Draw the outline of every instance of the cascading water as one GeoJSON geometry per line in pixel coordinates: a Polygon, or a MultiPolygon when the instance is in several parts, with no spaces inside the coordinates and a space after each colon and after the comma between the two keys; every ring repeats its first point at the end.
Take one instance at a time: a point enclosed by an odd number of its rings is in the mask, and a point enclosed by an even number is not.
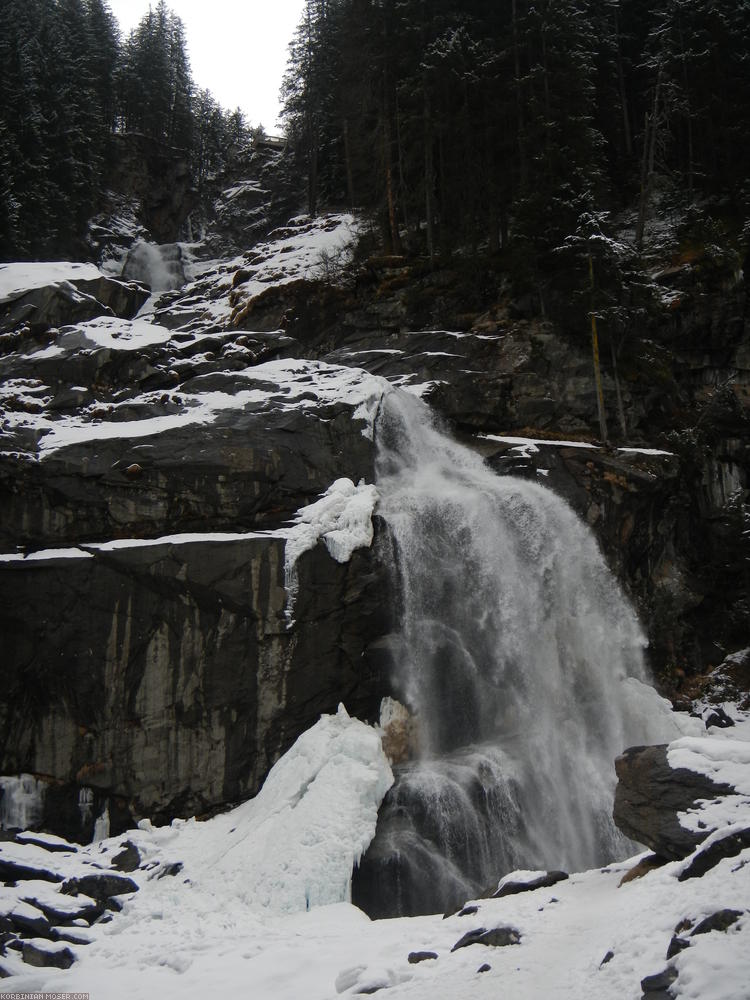
{"type": "Polygon", "coordinates": [[[392,541],[402,617],[395,683],[419,725],[418,757],[397,769],[397,781],[381,808],[378,833],[355,880],[354,899],[373,916],[435,912],[471,897],[516,867],[580,870],[626,855],[629,846],[611,819],[615,757],[627,746],[672,738],[678,731],[662,701],[645,683],[644,638],[636,618],[607,567],[590,531],[558,496],[533,482],[495,475],[478,456],[441,433],[426,406],[403,392],[386,395],[378,425],[378,468],[379,512],[387,523],[392,541]]]}
{"type": "Polygon", "coordinates": [[[122,277],[127,280],[141,281],[150,287],[154,296],[164,292],[182,287],[185,282],[185,275],[183,253],[180,244],[165,244],[159,245],[140,240],[129,251],[123,267],[122,277]]]}
{"type": "Polygon", "coordinates": [[[18,776],[0,776],[0,830],[25,830],[35,828],[42,820],[44,812],[44,800],[46,784],[32,775],[22,774],[18,776]]]}

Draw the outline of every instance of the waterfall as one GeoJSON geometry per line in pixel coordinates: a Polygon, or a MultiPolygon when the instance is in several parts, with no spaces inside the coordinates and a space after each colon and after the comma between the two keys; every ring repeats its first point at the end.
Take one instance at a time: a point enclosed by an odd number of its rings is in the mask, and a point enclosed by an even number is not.
{"type": "Polygon", "coordinates": [[[663,701],[645,684],[644,637],[635,615],[607,567],[591,532],[558,495],[532,482],[495,475],[477,455],[443,434],[425,405],[403,392],[386,395],[378,425],[378,510],[390,529],[401,619],[394,685],[418,723],[418,757],[397,769],[397,781],[381,808],[378,832],[355,882],[355,900],[373,916],[434,912],[470,898],[516,867],[580,870],[626,855],[631,847],[611,821],[615,757],[627,746],[672,738],[677,732],[663,701]]]}
{"type": "Polygon", "coordinates": [[[177,244],[167,244],[159,245],[139,240],[128,253],[123,269],[122,276],[125,280],[137,280],[149,286],[153,295],[181,287],[185,282],[184,260],[181,246],[177,244]]]}
{"type": "Polygon", "coordinates": [[[33,829],[41,823],[44,815],[44,799],[46,786],[44,782],[29,774],[23,774],[16,776],[0,776],[0,830],[22,830],[33,829]]]}

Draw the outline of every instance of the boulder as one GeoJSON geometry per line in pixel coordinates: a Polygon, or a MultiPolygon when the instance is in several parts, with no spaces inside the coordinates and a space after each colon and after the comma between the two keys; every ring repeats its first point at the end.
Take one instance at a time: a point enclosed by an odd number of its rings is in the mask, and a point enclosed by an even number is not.
{"type": "Polygon", "coordinates": [[[681,859],[692,853],[708,834],[708,830],[697,831],[688,829],[680,824],[677,814],[694,807],[699,800],[710,799],[733,793],[734,787],[724,784],[717,784],[707,777],[685,768],[674,769],[669,765],[666,745],[631,748],[617,758],[615,765],[618,779],[615,796],[614,819],[620,830],[628,837],[651,848],[656,854],[671,860],[681,859]]]}
{"type": "Polygon", "coordinates": [[[99,901],[105,901],[115,896],[137,892],[139,887],[133,880],[120,875],[108,874],[85,875],[80,878],[72,878],[65,881],[60,891],[64,894],[74,896],[83,895],[99,901]]]}
{"type": "Polygon", "coordinates": [[[20,935],[49,939],[53,937],[51,923],[35,904],[27,903],[16,904],[6,917],[13,931],[20,935]]]}
{"type": "Polygon", "coordinates": [[[103,912],[101,905],[89,899],[81,901],[81,905],[74,909],[64,908],[31,898],[26,900],[40,910],[51,924],[57,926],[64,926],[71,925],[80,920],[84,920],[91,925],[103,912]]]}
{"type": "Polygon", "coordinates": [[[18,881],[37,880],[57,883],[63,881],[63,876],[45,869],[24,864],[0,857],[0,881],[7,883],[14,883],[18,881]]]}
{"type": "Polygon", "coordinates": [[[128,873],[137,870],[141,862],[140,854],[137,847],[131,841],[127,841],[122,845],[124,849],[115,856],[112,860],[112,867],[117,869],[118,871],[128,873]]]}
{"type": "Polygon", "coordinates": [[[700,921],[693,930],[690,936],[692,937],[716,931],[724,932],[735,923],[743,916],[743,911],[726,908],[717,911],[700,921]]]}
{"type": "Polygon", "coordinates": [[[526,892],[534,891],[541,888],[547,888],[569,878],[567,873],[560,871],[552,871],[541,873],[527,881],[511,879],[503,880],[497,889],[488,891],[482,898],[493,898],[497,899],[526,892]]]}
{"type": "Polygon", "coordinates": [[[678,972],[674,967],[670,966],[659,973],[645,977],[640,984],[643,991],[642,1000],[673,1000],[676,994],[670,989],[678,977],[678,972]]]}
{"type": "Polygon", "coordinates": [[[520,944],[521,934],[517,929],[510,926],[502,926],[491,929],[479,928],[468,932],[450,949],[453,952],[462,948],[477,944],[492,947],[502,947],[520,944]]]}
{"type": "Polygon", "coordinates": [[[57,328],[105,315],[122,317],[128,319],[134,316],[148,297],[148,291],[134,282],[124,282],[102,275],[98,277],[57,281],[30,289],[0,303],[0,334],[7,333],[21,326],[26,327],[36,334],[40,334],[52,328],[57,328]]]}
{"type": "Polygon", "coordinates": [[[71,967],[75,961],[75,957],[72,951],[64,945],[56,947],[52,946],[44,947],[39,943],[25,941],[23,944],[22,955],[25,963],[34,967],[66,969],[71,967]]]}
{"type": "Polygon", "coordinates": [[[436,960],[438,956],[437,952],[425,951],[409,952],[408,959],[408,964],[418,964],[425,961],[432,960],[436,960]]]}

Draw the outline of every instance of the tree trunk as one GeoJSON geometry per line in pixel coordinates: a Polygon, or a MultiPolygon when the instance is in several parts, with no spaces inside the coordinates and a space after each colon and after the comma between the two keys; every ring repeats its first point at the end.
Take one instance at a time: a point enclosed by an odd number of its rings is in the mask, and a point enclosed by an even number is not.
{"type": "Polygon", "coordinates": [[[389,118],[386,111],[383,118],[383,152],[385,175],[386,199],[391,253],[396,254],[401,254],[401,245],[398,222],[393,175],[392,144],[389,118]]]}
{"type": "Polygon", "coordinates": [[[349,130],[348,118],[343,120],[343,137],[348,200],[350,209],[354,209],[355,205],[354,187],[349,130]]]}
{"type": "Polygon", "coordinates": [[[615,9],[615,31],[617,46],[617,63],[618,83],[620,100],[623,123],[624,137],[627,157],[631,157],[633,152],[632,138],[625,80],[620,40],[619,17],[615,9]]]}
{"type": "Polygon", "coordinates": [[[621,434],[623,442],[627,440],[627,426],[617,366],[617,353],[615,349],[614,341],[610,337],[610,344],[613,373],[615,385],[617,411],[621,434]]]}
{"type": "Polygon", "coordinates": [[[512,26],[515,80],[519,159],[519,175],[521,191],[526,189],[528,175],[527,170],[525,148],[525,127],[523,101],[521,86],[520,52],[517,17],[517,0],[512,0],[512,26]]]}
{"type": "Polygon", "coordinates": [[[651,115],[646,114],[644,133],[644,145],[641,176],[641,185],[638,220],[636,234],[636,246],[640,249],[643,241],[648,203],[654,172],[655,158],[659,121],[659,104],[662,75],[662,65],[660,64],[658,70],[654,93],[653,109],[651,115]]]}
{"type": "Polygon", "coordinates": [[[434,141],[428,85],[425,74],[423,78],[423,86],[424,164],[425,203],[427,250],[431,266],[434,266],[435,252],[434,211],[434,160],[433,145],[434,141]]]}
{"type": "Polygon", "coordinates": [[[588,260],[589,264],[590,289],[591,295],[591,322],[592,352],[597,399],[597,407],[601,441],[605,444],[608,442],[608,436],[602,384],[597,325],[594,307],[594,273],[592,256],[589,254],[588,260]]]}

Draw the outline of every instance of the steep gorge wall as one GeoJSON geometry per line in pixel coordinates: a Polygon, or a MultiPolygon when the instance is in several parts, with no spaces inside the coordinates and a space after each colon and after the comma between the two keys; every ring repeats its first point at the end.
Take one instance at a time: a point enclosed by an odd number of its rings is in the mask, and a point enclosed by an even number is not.
{"type": "MultiPolygon", "coordinates": [[[[56,787],[67,786],[73,799],[81,786],[96,790],[99,808],[109,798],[114,831],[143,816],[157,820],[203,813],[254,794],[271,765],[321,713],[334,711],[341,700],[358,716],[374,717],[386,683],[369,648],[388,627],[383,568],[371,550],[356,551],[349,563],[334,562],[322,543],[299,558],[298,596],[288,620],[284,572],[284,539],[251,535],[247,540],[146,543],[6,564],[2,568],[4,655],[9,666],[0,707],[2,773],[32,772],[56,787]]],[[[46,822],[68,837],[81,837],[81,830],[51,814],[46,822]]]]}
{"type": "MultiPolygon", "coordinates": [[[[641,612],[663,682],[677,688],[682,674],[702,670],[748,642],[746,553],[748,346],[744,283],[737,279],[685,298],[636,337],[623,381],[631,437],[614,448],[573,447],[556,437],[591,441],[596,415],[588,345],[545,321],[515,314],[510,302],[462,314],[463,293],[447,273],[412,275],[400,267],[346,288],[322,280],[293,282],[241,303],[250,269],[166,296],[157,314],[163,340],[134,351],[128,343],[91,344],[78,332],[13,331],[8,342],[4,407],[14,420],[0,464],[4,561],[0,563],[0,623],[10,668],[0,701],[0,773],[32,772],[45,779],[50,810],[64,835],[87,837],[107,801],[114,831],[145,814],[160,819],[205,812],[254,793],[269,767],[301,731],[342,700],[352,713],[373,718],[381,695],[389,693],[388,644],[394,600],[381,547],[356,551],[349,563],[336,563],[321,543],[302,556],[291,628],[284,613],[283,538],[273,533],[341,476],[374,481],[374,446],[336,377],[355,368],[415,387],[498,471],[533,477],[564,495],[591,527],[641,612]],[[51,446],[34,422],[40,413],[58,435],[58,420],[87,433],[51,446]],[[214,320],[209,307],[232,288],[235,325],[214,320]],[[287,358],[316,359],[282,364],[277,386],[247,366],[287,358]],[[217,394],[226,402],[207,422],[193,416],[217,394]],[[155,433],[128,435],[127,424],[162,420],[155,433]],[[511,433],[547,437],[548,444],[527,445],[502,438],[511,433]],[[76,804],[81,789],[94,800],[85,820],[76,804]],[[659,445],[663,454],[627,451],[631,444],[659,445]],[[214,532],[246,533],[230,542],[202,537],[214,532]],[[69,558],[42,550],[74,547],[69,558]]],[[[609,374],[604,387],[610,400],[615,390],[609,374]]]]}

